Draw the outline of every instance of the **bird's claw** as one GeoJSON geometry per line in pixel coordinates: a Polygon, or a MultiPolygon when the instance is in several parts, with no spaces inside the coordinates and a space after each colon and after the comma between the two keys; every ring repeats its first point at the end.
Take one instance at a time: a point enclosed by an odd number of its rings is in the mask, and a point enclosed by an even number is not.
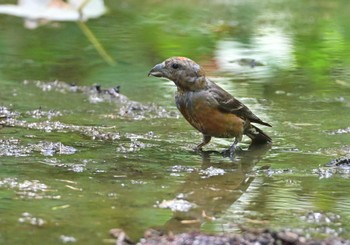
{"type": "Polygon", "coordinates": [[[232,152],[228,149],[226,150],[224,150],[220,153],[225,157],[233,158],[234,154],[234,152],[232,152]]]}
{"type": "Polygon", "coordinates": [[[222,152],[223,156],[231,158],[234,158],[235,154],[237,150],[243,150],[240,147],[235,144],[233,144],[229,149],[225,150],[222,152]]]}

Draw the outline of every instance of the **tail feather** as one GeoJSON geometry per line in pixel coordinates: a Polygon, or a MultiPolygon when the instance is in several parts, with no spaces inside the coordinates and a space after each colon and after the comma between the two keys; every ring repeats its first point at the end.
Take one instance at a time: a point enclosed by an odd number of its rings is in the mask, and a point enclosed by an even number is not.
{"type": "Polygon", "coordinates": [[[253,125],[249,125],[251,126],[245,131],[245,133],[248,137],[252,139],[252,144],[261,144],[272,143],[272,139],[260,129],[257,127],[253,125]]]}

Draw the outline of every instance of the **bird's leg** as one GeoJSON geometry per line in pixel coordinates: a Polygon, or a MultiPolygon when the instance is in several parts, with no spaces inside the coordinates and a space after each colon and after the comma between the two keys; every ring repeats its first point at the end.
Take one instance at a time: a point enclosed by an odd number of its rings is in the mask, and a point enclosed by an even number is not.
{"type": "Polygon", "coordinates": [[[230,147],[228,150],[228,151],[230,158],[233,158],[235,152],[237,148],[238,143],[241,141],[242,137],[242,136],[240,137],[236,137],[234,142],[230,147]]]}
{"type": "Polygon", "coordinates": [[[230,146],[229,150],[230,156],[233,156],[237,146],[238,141],[237,143],[236,141],[230,146]]]}
{"type": "Polygon", "coordinates": [[[203,139],[201,143],[195,147],[195,150],[198,151],[202,150],[202,147],[210,142],[211,138],[211,136],[203,135],[203,139]]]}

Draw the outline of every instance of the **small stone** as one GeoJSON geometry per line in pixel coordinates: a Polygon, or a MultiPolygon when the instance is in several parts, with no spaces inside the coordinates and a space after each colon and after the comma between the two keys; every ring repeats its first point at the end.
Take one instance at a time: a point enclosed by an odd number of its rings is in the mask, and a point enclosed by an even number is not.
{"type": "Polygon", "coordinates": [[[298,240],[299,236],[298,234],[288,231],[277,232],[277,237],[283,241],[283,242],[294,243],[298,240]]]}

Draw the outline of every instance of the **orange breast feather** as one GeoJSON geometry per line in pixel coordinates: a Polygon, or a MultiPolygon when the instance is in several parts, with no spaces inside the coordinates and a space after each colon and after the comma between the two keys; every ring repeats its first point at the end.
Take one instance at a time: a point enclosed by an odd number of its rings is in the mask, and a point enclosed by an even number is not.
{"type": "Polygon", "coordinates": [[[190,99],[182,100],[178,101],[178,107],[180,111],[190,124],[205,135],[222,138],[227,138],[236,137],[242,135],[244,126],[244,120],[237,116],[231,113],[226,113],[221,111],[217,108],[216,104],[209,100],[205,97],[201,96],[191,96],[190,99]],[[185,102],[187,103],[180,103],[185,102]]]}

